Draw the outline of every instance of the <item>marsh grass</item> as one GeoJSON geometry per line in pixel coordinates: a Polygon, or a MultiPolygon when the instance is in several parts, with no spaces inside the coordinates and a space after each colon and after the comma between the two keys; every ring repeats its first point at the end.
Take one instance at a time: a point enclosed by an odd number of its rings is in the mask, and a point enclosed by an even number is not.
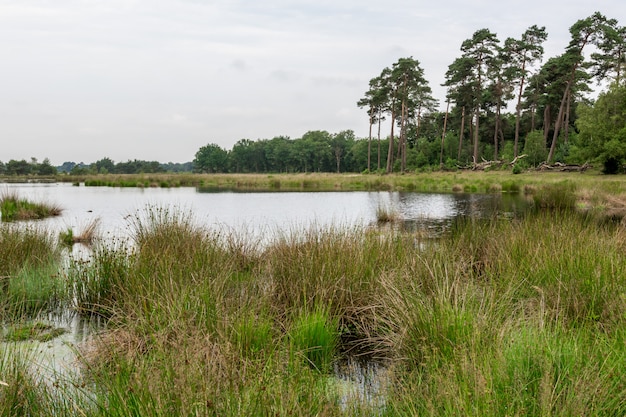
{"type": "Polygon", "coordinates": [[[19,312],[22,314],[32,315],[41,311],[51,310],[59,306],[64,298],[65,286],[58,269],[58,264],[52,263],[42,267],[25,267],[10,277],[5,284],[5,291],[3,295],[8,309],[14,312],[19,312]]]}
{"type": "MultiPolygon", "coordinates": [[[[108,326],[81,352],[81,383],[93,388],[88,415],[624,415],[626,392],[626,230],[618,223],[598,223],[593,217],[570,210],[538,210],[516,219],[462,219],[435,240],[419,246],[403,232],[356,227],[295,230],[261,246],[225,230],[210,230],[197,225],[190,212],[153,206],[136,217],[132,246],[96,244],[91,260],[70,262],[66,277],[68,297],[81,313],[104,315],[108,326]],[[389,362],[384,404],[347,404],[331,374],[333,360],[346,353],[385,358],[389,362]]],[[[3,229],[26,263],[30,258],[30,235],[13,236],[3,229]]],[[[12,263],[8,275],[20,273],[19,264],[12,263]]],[[[0,253],[14,253],[0,244],[0,253]]]]}
{"type": "Polygon", "coordinates": [[[0,227],[0,303],[4,312],[10,315],[18,314],[31,314],[38,311],[56,307],[63,297],[64,287],[59,274],[60,256],[60,251],[50,233],[42,229],[33,227],[15,227],[3,223],[0,227]]]}
{"type": "Polygon", "coordinates": [[[111,315],[114,307],[122,295],[120,291],[129,275],[129,271],[134,258],[131,252],[123,243],[114,247],[103,245],[95,248],[90,259],[86,260],[82,259],[70,258],[66,279],[67,297],[72,303],[74,309],[81,313],[88,314],[95,314],[107,317],[111,315]]]}
{"type": "Polygon", "coordinates": [[[36,203],[20,197],[16,192],[4,191],[0,195],[0,216],[3,222],[8,222],[24,220],[36,220],[60,215],[62,212],[62,208],[56,204],[48,203],[36,203]]]}
{"type": "Polygon", "coordinates": [[[36,416],[53,415],[53,409],[54,401],[49,387],[31,366],[34,353],[19,344],[13,343],[1,343],[0,348],[0,372],[2,384],[0,384],[0,416],[36,416]]]}
{"type": "Polygon", "coordinates": [[[89,246],[93,244],[98,237],[98,232],[100,224],[100,218],[95,218],[82,227],[78,233],[79,234],[75,234],[72,228],[69,228],[65,231],[60,232],[59,236],[60,242],[67,246],[71,246],[76,243],[80,243],[89,246]]]}
{"type": "Polygon", "coordinates": [[[537,208],[542,209],[567,210],[573,210],[576,206],[577,200],[576,189],[577,187],[575,182],[566,180],[564,181],[552,184],[545,184],[535,189],[532,193],[532,198],[537,208]]]}
{"type": "Polygon", "coordinates": [[[42,342],[47,342],[67,332],[66,329],[55,327],[53,325],[44,323],[39,321],[22,324],[12,324],[5,332],[3,341],[16,342],[32,340],[42,342]]]}
{"type": "Polygon", "coordinates": [[[379,205],[376,209],[376,219],[377,223],[381,224],[392,223],[396,223],[402,221],[402,217],[400,213],[395,209],[383,205],[379,205]]]}
{"type": "Polygon", "coordinates": [[[18,272],[26,266],[30,266],[36,268],[45,266],[57,260],[59,256],[58,248],[54,239],[46,230],[36,227],[13,227],[10,225],[2,224],[0,227],[0,276],[10,276],[18,272]]]}
{"type": "Polygon", "coordinates": [[[291,328],[289,332],[290,346],[292,353],[305,359],[305,362],[314,369],[325,374],[330,371],[337,352],[338,341],[339,337],[339,324],[336,318],[331,317],[329,309],[317,306],[310,310],[304,308],[298,312],[292,322],[291,328]]]}
{"type": "Polygon", "coordinates": [[[613,399],[624,395],[626,376],[615,377],[614,371],[624,366],[619,361],[626,353],[622,340],[626,310],[623,250],[625,232],[619,227],[601,227],[586,217],[557,210],[538,214],[517,222],[470,223],[453,231],[453,239],[443,239],[435,254],[427,251],[423,255],[423,276],[412,274],[413,279],[396,281],[390,278],[383,287],[392,323],[395,351],[405,364],[404,371],[396,374],[399,379],[388,402],[390,413],[425,415],[589,415],[622,413],[625,408],[613,399]]]}

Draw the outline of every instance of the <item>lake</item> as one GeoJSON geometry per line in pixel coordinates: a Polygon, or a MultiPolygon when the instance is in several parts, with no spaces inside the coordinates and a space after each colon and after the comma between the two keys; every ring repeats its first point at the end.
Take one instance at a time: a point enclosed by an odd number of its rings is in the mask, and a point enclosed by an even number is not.
{"type": "Polygon", "coordinates": [[[75,186],[67,183],[39,184],[0,184],[0,192],[16,192],[18,196],[32,200],[55,204],[64,209],[61,216],[38,222],[58,232],[72,228],[75,233],[95,219],[100,219],[100,231],[103,236],[129,237],[132,232],[132,219],[143,214],[148,207],[162,207],[173,208],[183,213],[190,213],[198,223],[208,227],[225,228],[236,233],[244,233],[269,239],[279,234],[312,227],[348,227],[369,225],[376,223],[376,212],[380,208],[398,213],[408,227],[430,229],[435,233],[446,228],[453,219],[460,217],[487,217],[495,214],[509,216],[524,210],[526,206],[524,199],[516,195],[494,194],[431,194],[408,192],[371,191],[331,192],[205,192],[191,187],[171,188],[131,188],[75,186]]]}

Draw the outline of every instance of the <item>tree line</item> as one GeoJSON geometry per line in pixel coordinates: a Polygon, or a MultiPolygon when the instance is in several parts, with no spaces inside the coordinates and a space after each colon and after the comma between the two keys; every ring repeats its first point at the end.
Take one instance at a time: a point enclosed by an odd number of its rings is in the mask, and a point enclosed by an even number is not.
{"type": "Polygon", "coordinates": [[[562,54],[543,61],[543,45],[548,36],[545,27],[531,26],[517,38],[507,38],[502,43],[490,29],[480,29],[461,43],[459,56],[448,66],[443,85],[447,88],[445,111],[437,110],[438,105],[419,61],[413,57],[401,58],[370,80],[365,95],[355,104],[366,111],[369,123],[369,136],[358,140],[350,130],[333,134],[323,131],[308,132],[297,140],[283,137],[253,141],[242,139],[229,152],[213,143],[200,148],[193,162],[196,172],[404,172],[408,170],[472,167],[484,160],[517,161],[519,167],[535,166],[541,163],[600,163],[606,173],[622,172],[626,163],[626,95],[622,73],[626,60],[626,28],[597,12],[576,22],[568,29],[572,38],[562,54]],[[602,82],[606,89],[595,102],[586,97],[594,81],[602,82]],[[382,127],[385,122],[390,131],[383,133],[382,127]]]}
{"type": "MultiPolygon", "coordinates": [[[[543,45],[548,37],[545,27],[531,26],[517,38],[507,38],[502,43],[490,29],[480,29],[460,44],[460,54],[448,67],[445,76],[445,111],[441,111],[419,61],[412,57],[401,58],[370,80],[367,90],[356,105],[365,110],[369,124],[368,138],[356,138],[352,129],[331,133],[324,130],[308,131],[300,139],[280,136],[269,139],[241,139],[229,151],[212,142],[201,147],[191,162],[180,164],[163,164],[153,161],[131,161],[115,163],[107,157],[88,165],[66,162],[57,170],[74,174],[97,173],[140,173],[192,171],[209,173],[326,172],[399,172],[476,166],[482,160],[516,161],[519,167],[534,166],[544,162],[599,163],[607,173],[623,172],[626,165],[626,87],[622,70],[626,65],[626,28],[619,26],[617,21],[597,13],[577,21],[570,28],[570,42],[560,55],[543,60],[543,45]],[[594,82],[601,82],[605,89],[594,102],[586,96],[594,82]]],[[[34,160],[0,162],[0,174],[49,174],[53,169],[47,159],[41,163],[34,160]]]]}
{"type": "Polygon", "coordinates": [[[59,166],[53,166],[47,157],[40,163],[35,157],[28,161],[24,159],[20,160],[16,160],[12,159],[5,163],[0,160],[0,175],[15,176],[26,176],[30,175],[47,176],[61,174],[81,175],[102,174],[110,173],[115,174],[161,173],[166,172],[191,172],[193,167],[191,162],[181,163],[162,163],[155,161],[133,160],[115,163],[111,158],[106,157],[89,164],[72,162],[68,161],[59,166]]]}
{"type": "MultiPolygon", "coordinates": [[[[626,57],[626,29],[598,12],[575,23],[570,28],[571,39],[564,52],[543,62],[543,45],[548,35],[544,27],[531,26],[517,38],[508,38],[502,43],[490,29],[480,29],[460,44],[460,55],[449,65],[443,86],[447,87],[445,112],[434,110],[436,103],[417,59],[402,58],[370,80],[368,89],[356,105],[366,109],[370,125],[368,145],[372,149],[373,129],[377,125],[377,150],[380,146],[381,122],[388,118],[391,126],[385,170],[392,173],[397,160],[404,170],[409,148],[432,147],[432,142],[440,142],[439,165],[475,165],[485,158],[514,160],[522,151],[533,162],[579,162],[583,159],[602,162],[607,172],[623,166],[626,161],[621,138],[612,137],[613,142],[607,147],[588,138],[592,129],[607,130],[593,123],[610,123],[606,119],[588,120],[595,104],[585,97],[593,81],[604,82],[609,88],[600,98],[610,100],[604,96],[623,93],[623,70],[626,57]],[[422,126],[430,120],[439,122],[425,133],[422,126]],[[514,107],[514,112],[505,112],[510,104],[514,107]]],[[[610,125],[614,128],[626,126],[626,116],[615,107],[621,101],[613,96],[610,125]]],[[[368,156],[368,169],[373,164],[368,156]]]]}

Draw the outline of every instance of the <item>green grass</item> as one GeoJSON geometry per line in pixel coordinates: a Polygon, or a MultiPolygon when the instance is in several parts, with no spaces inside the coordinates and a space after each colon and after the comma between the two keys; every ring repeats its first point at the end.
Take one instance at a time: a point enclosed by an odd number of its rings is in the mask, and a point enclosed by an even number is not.
{"type": "Polygon", "coordinates": [[[0,312],[11,317],[23,314],[31,314],[44,310],[48,310],[56,307],[64,297],[65,287],[59,270],[60,262],[60,252],[54,238],[47,231],[32,227],[13,227],[13,225],[0,224],[0,312]]]}
{"type": "MultiPolygon", "coordinates": [[[[626,231],[621,224],[604,222],[566,207],[537,210],[517,219],[460,220],[438,238],[415,244],[416,236],[391,228],[338,228],[294,230],[265,245],[227,231],[199,226],[190,212],[150,206],[135,219],[132,245],[97,243],[88,262],[73,258],[54,290],[39,298],[29,289],[27,299],[70,303],[81,314],[99,314],[107,320],[106,330],[95,336],[80,357],[82,378],[66,380],[62,386],[87,386],[92,394],[79,397],[78,404],[52,398],[69,398],[70,388],[50,398],[36,380],[28,385],[40,407],[34,414],[72,415],[78,409],[89,415],[447,415],[493,416],[510,415],[621,415],[625,414],[626,378],[626,231]],[[345,399],[332,373],[334,362],[347,352],[384,359],[388,365],[384,405],[345,399]]],[[[4,227],[0,248],[7,276],[19,277],[25,263],[40,271],[55,257],[54,239],[32,231],[4,227]]],[[[555,182],[540,201],[555,201],[557,195],[579,192],[580,188],[555,182]]],[[[37,283],[46,274],[23,281],[37,283]]],[[[493,187],[494,181],[485,181],[480,187],[493,187]]],[[[6,297],[5,304],[21,304],[6,297]]],[[[462,184],[456,177],[449,184],[462,184]]]]}
{"type": "Polygon", "coordinates": [[[310,311],[305,308],[298,312],[292,322],[289,334],[290,344],[290,348],[293,354],[302,359],[312,368],[321,372],[326,373],[330,371],[337,352],[338,338],[338,321],[332,318],[328,310],[318,306],[314,308],[310,311]]]}
{"type": "Polygon", "coordinates": [[[54,326],[37,321],[21,325],[13,325],[6,330],[4,336],[4,341],[15,342],[33,340],[41,342],[47,342],[67,332],[67,330],[62,328],[55,328],[54,326]]]}
{"type": "Polygon", "coordinates": [[[36,203],[20,197],[16,193],[4,192],[0,197],[0,216],[3,222],[8,222],[24,220],[36,220],[60,215],[62,210],[58,205],[47,203],[36,203]]]}

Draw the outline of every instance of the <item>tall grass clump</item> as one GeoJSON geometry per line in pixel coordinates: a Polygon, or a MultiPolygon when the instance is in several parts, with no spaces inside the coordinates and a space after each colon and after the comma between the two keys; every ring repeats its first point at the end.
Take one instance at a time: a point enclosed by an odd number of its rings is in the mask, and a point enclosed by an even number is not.
{"type": "Polygon", "coordinates": [[[376,219],[378,224],[395,223],[401,221],[402,217],[400,213],[395,209],[382,205],[378,205],[376,209],[376,219]]]}
{"type": "Polygon", "coordinates": [[[317,306],[310,310],[305,308],[298,312],[295,318],[293,319],[289,333],[290,345],[293,354],[304,359],[308,365],[317,370],[324,373],[330,370],[337,351],[338,339],[338,320],[333,318],[327,308],[317,306]]]}
{"type": "Polygon", "coordinates": [[[149,207],[135,218],[133,225],[138,267],[145,267],[147,273],[154,274],[176,275],[180,279],[192,279],[196,276],[218,272],[214,269],[228,270],[230,257],[225,249],[225,239],[219,231],[209,231],[195,224],[193,216],[190,212],[176,208],[160,207],[149,207]]]}
{"type": "Polygon", "coordinates": [[[41,228],[33,227],[18,228],[7,225],[0,225],[0,275],[4,276],[13,274],[18,271],[26,265],[37,267],[45,266],[58,259],[59,253],[58,248],[55,241],[49,233],[41,228]]]}
{"type": "Polygon", "coordinates": [[[532,195],[532,199],[535,205],[539,209],[570,210],[576,208],[577,198],[576,191],[578,190],[575,182],[566,180],[552,184],[545,184],[533,189],[532,195]]]}
{"type": "Polygon", "coordinates": [[[9,309],[15,313],[32,314],[58,307],[64,299],[65,291],[65,284],[59,273],[58,264],[50,264],[44,267],[35,268],[31,267],[25,267],[10,277],[4,287],[6,292],[3,294],[9,309]]]}
{"type": "Polygon", "coordinates": [[[33,366],[34,349],[25,349],[22,345],[15,343],[1,343],[0,348],[0,416],[34,416],[55,415],[54,405],[57,401],[53,396],[51,388],[33,366]]]}
{"type": "Polygon", "coordinates": [[[255,357],[273,348],[273,339],[277,336],[272,319],[267,313],[258,313],[246,311],[235,319],[231,330],[233,335],[232,339],[234,344],[238,349],[240,354],[245,357],[255,357]]]}
{"type": "Polygon", "coordinates": [[[20,197],[14,192],[5,191],[0,196],[0,216],[3,222],[9,222],[21,220],[34,220],[61,215],[62,210],[58,205],[47,203],[36,203],[20,197]]]}
{"type": "Polygon", "coordinates": [[[95,314],[108,317],[114,312],[117,305],[123,295],[122,291],[126,287],[134,258],[132,252],[123,244],[117,245],[100,245],[94,248],[92,255],[89,259],[70,258],[69,265],[66,275],[69,298],[72,302],[75,310],[84,314],[95,314]]]}
{"type": "Polygon", "coordinates": [[[60,296],[62,284],[58,275],[58,270],[60,259],[60,253],[55,241],[49,233],[39,228],[31,227],[15,227],[3,223],[0,227],[0,289],[0,302],[8,309],[14,313],[19,311],[24,313],[53,306],[60,296]]]}
{"type": "Polygon", "coordinates": [[[286,317],[286,312],[295,311],[304,306],[324,305],[328,307],[332,316],[339,318],[343,337],[360,339],[377,340],[376,331],[380,301],[377,293],[380,274],[387,268],[395,268],[410,261],[411,256],[415,254],[415,246],[406,244],[391,233],[382,235],[375,233],[371,233],[361,228],[347,229],[310,230],[281,237],[261,254],[261,278],[268,281],[267,294],[269,305],[277,317],[286,317]]]}
{"type": "Polygon", "coordinates": [[[59,239],[63,244],[67,246],[71,246],[76,243],[81,243],[88,246],[94,243],[97,237],[100,223],[100,219],[96,218],[87,223],[78,233],[74,233],[73,229],[69,228],[65,231],[60,232],[59,239]]]}

